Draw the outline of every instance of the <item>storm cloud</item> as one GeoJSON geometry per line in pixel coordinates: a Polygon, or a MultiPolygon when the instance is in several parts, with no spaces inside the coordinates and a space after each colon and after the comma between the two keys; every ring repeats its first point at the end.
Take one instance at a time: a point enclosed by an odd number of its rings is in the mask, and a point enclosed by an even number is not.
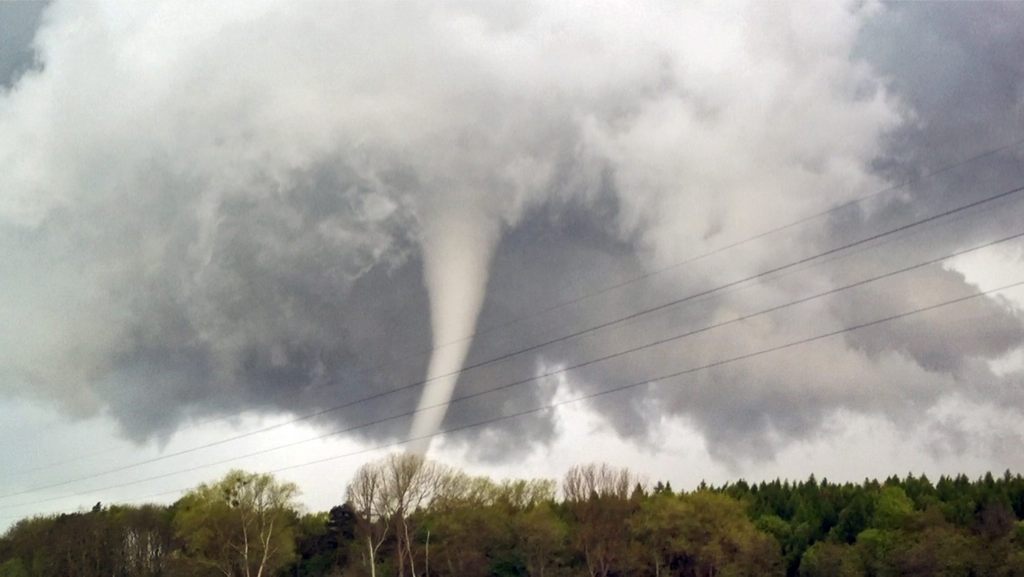
{"type": "MultiPolygon", "coordinates": [[[[54,403],[72,417],[108,413],[132,440],[166,437],[193,420],[248,411],[299,415],[424,380],[431,348],[465,342],[471,365],[806,256],[1011,187],[1024,176],[1020,150],[1013,148],[734,250],[660,272],[685,259],[860,197],[1020,137],[1024,96],[1019,50],[1024,12],[1017,6],[955,6],[726,3],[691,4],[455,3],[440,4],[228,3],[193,8],[56,1],[44,8],[29,48],[1,67],[8,87],[0,101],[0,392],[54,403]],[[539,311],[654,272],[650,278],[538,315],[539,311]],[[481,316],[439,325],[478,302],[481,316]],[[450,288],[472,276],[473,291],[450,288]]],[[[718,459],[769,458],[783,443],[814,436],[837,410],[879,414],[904,423],[926,418],[927,409],[954,394],[982,400],[1020,373],[995,374],[989,364],[1022,346],[1024,327],[1013,301],[988,297],[948,314],[929,314],[781,354],[590,402],[623,437],[656,440],[660,419],[683,418],[695,423],[718,459]]],[[[1021,221],[1020,203],[1009,201],[857,253],[463,373],[456,397],[779,303],[1005,234],[1021,221]]],[[[971,292],[965,273],[938,267],[569,374],[570,390],[589,394],[971,292]]],[[[480,456],[499,460],[558,434],[550,414],[540,413],[453,435],[480,456]]],[[[557,391],[543,381],[452,405],[442,427],[455,427],[549,403],[557,391]]],[[[412,389],[321,418],[321,426],[351,425],[415,409],[420,390],[412,389]]],[[[352,432],[374,440],[401,439],[410,429],[406,418],[352,432]]],[[[1018,410],[1022,401],[1011,394],[999,397],[1018,410]]]]}

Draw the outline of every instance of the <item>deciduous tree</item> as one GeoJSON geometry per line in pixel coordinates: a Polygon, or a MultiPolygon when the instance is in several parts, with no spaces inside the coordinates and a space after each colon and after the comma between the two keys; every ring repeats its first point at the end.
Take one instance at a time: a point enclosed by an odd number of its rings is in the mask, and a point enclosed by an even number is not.
{"type": "Polygon", "coordinates": [[[293,558],[295,549],[294,534],[297,519],[295,499],[299,491],[294,484],[277,481],[272,475],[249,473],[235,470],[229,473],[217,483],[200,485],[177,502],[174,523],[176,533],[185,543],[187,557],[199,565],[214,569],[226,577],[268,577],[293,558]]]}

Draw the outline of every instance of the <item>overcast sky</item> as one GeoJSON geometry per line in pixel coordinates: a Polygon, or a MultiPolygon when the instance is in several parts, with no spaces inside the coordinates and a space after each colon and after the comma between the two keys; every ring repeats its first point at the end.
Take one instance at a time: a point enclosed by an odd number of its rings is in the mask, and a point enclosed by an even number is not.
{"type": "Polygon", "coordinates": [[[411,431],[459,430],[432,438],[430,456],[484,475],[560,477],[574,463],[606,461],[685,488],[708,481],[816,476],[842,480],[916,472],[944,474],[1024,469],[1024,288],[974,295],[1024,280],[1020,240],[969,250],[1024,231],[1024,193],[985,200],[1024,185],[1024,3],[675,3],[432,3],[237,2],[199,5],[60,1],[47,4],[0,3],[0,517],[2,526],[21,516],[140,498],[164,501],[233,467],[275,471],[299,483],[312,510],[338,504],[355,466],[404,445],[411,431]],[[955,304],[762,354],[771,349],[957,299],[955,304]],[[413,426],[416,407],[446,401],[454,385],[452,405],[413,426]],[[277,428],[229,442],[220,441],[276,424],[277,428]]]}

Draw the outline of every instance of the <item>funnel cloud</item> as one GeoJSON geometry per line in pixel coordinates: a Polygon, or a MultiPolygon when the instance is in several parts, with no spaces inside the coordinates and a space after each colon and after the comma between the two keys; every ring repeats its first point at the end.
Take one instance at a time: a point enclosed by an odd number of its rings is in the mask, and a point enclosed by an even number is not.
{"type": "Polygon", "coordinates": [[[432,332],[432,348],[424,388],[410,432],[410,451],[425,456],[433,437],[439,431],[458,378],[469,350],[477,319],[485,298],[490,262],[498,236],[497,225],[480,206],[475,208],[473,196],[464,199],[469,207],[432,206],[427,213],[422,239],[425,281],[429,295],[432,332]]]}

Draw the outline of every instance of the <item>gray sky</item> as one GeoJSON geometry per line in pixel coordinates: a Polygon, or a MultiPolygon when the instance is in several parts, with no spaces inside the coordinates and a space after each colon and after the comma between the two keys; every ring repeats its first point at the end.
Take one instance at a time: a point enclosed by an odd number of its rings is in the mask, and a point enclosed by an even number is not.
{"type": "MultiPolygon", "coordinates": [[[[1010,147],[933,176],[921,176],[1024,138],[1024,4],[823,4],[812,11],[798,3],[620,4],[446,4],[226,3],[202,8],[57,1],[50,4],[0,3],[0,429],[0,454],[10,470],[0,480],[0,518],[161,494],[158,500],[236,465],[266,471],[359,451],[369,451],[280,473],[302,484],[313,509],[338,503],[351,470],[409,434],[409,416],[231,463],[207,464],[413,411],[421,388],[379,395],[425,379],[432,347],[447,353],[434,365],[475,365],[831,249],[1024,184],[1024,146],[1010,147]],[[88,480],[64,483],[371,396],[378,398],[273,431],[88,480]],[[697,256],[907,181],[913,183],[700,260],[697,256]]],[[[463,372],[454,388],[456,397],[539,376],[535,381],[452,404],[440,427],[447,430],[653,378],[650,385],[460,431],[434,441],[432,455],[479,473],[559,477],[570,464],[604,459],[683,486],[716,479],[822,476],[851,479],[917,471],[936,474],[1021,468],[1024,291],[1019,289],[673,379],[658,377],[1023,280],[1020,243],[1011,242],[584,368],[543,376],[564,368],[1019,233],[1024,201],[1014,195],[763,279],[463,372]]]]}

